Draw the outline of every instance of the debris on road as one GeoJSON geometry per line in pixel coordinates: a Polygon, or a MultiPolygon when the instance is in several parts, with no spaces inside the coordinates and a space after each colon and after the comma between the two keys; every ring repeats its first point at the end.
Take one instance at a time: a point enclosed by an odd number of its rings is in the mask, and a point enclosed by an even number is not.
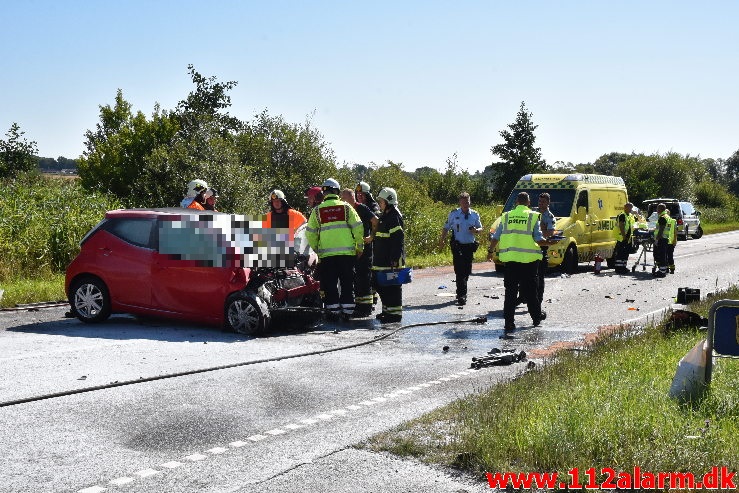
{"type": "Polygon", "coordinates": [[[488,356],[478,357],[472,357],[472,362],[470,367],[474,369],[479,369],[484,367],[504,365],[509,365],[513,363],[524,361],[526,358],[526,353],[523,351],[517,352],[513,350],[501,350],[498,348],[493,348],[488,354],[488,356]]]}

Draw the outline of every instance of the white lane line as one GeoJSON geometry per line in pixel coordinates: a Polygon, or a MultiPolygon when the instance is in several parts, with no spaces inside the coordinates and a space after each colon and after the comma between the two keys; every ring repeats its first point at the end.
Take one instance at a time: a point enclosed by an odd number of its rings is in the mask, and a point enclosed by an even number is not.
{"type": "Polygon", "coordinates": [[[442,378],[437,379],[442,382],[447,382],[452,379],[446,377],[442,377],[442,378]]]}
{"type": "Polygon", "coordinates": [[[247,440],[249,440],[253,442],[256,442],[264,439],[268,437],[265,436],[260,434],[255,434],[257,435],[254,435],[247,437],[247,440]]]}
{"type": "Polygon", "coordinates": [[[328,414],[338,415],[339,416],[343,416],[347,414],[349,412],[345,409],[335,409],[337,410],[330,411],[328,414]]]}
{"type": "Polygon", "coordinates": [[[136,479],[129,477],[122,477],[110,481],[109,484],[111,484],[117,486],[122,486],[126,484],[128,484],[134,481],[136,479]]]}
{"type": "Polygon", "coordinates": [[[355,405],[351,405],[347,406],[347,409],[352,410],[357,410],[361,409],[361,406],[355,405]]]}
{"type": "Polygon", "coordinates": [[[312,425],[318,423],[318,420],[309,418],[308,419],[304,419],[299,422],[306,424],[307,425],[312,425]]]}
{"type": "Polygon", "coordinates": [[[378,397],[370,399],[379,403],[386,402],[388,399],[384,397],[378,397]]]}
{"type": "Polygon", "coordinates": [[[194,462],[203,460],[207,458],[207,456],[200,454],[196,453],[185,457],[184,459],[194,462]]]}
{"type": "Polygon", "coordinates": [[[396,393],[403,394],[408,394],[412,393],[412,391],[404,389],[399,389],[401,390],[397,390],[396,393]]]}
{"type": "Polygon", "coordinates": [[[329,420],[333,419],[335,416],[330,414],[320,414],[316,416],[315,417],[315,418],[326,421],[329,420]]]}
{"type": "Polygon", "coordinates": [[[227,451],[229,449],[222,447],[217,447],[207,450],[207,452],[214,455],[219,454],[221,454],[227,451]]]}
{"type": "Polygon", "coordinates": [[[86,488],[78,491],[78,493],[99,493],[107,490],[104,488],[98,486],[94,486],[92,487],[86,488]]]}
{"type": "Polygon", "coordinates": [[[159,473],[157,470],[149,468],[149,469],[142,470],[134,473],[134,475],[141,477],[139,478],[144,478],[149,477],[155,475],[159,473]]]}
{"type": "Polygon", "coordinates": [[[432,385],[437,385],[442,383],[441,381],[437,380],[434,380],[427,382],[432,385]]]}
{"type": "Polygon", "coordinates": [[[460,378],[460,375],[454,374],[450,375],[449,376],[450,379],[455,379],[460,378]]]}
{"type": "Polygon", "coordinates": [[[287,433],[285,432],[287,431],[277,428],[279,429],[274,429],[263,432],[268,435],[275,436],[283,434],[287,433]]]}
{"type": "Polygon", "coordinates": [[[239,448],[244,446],[247,445],[247,442],[241,441],[236,441],[228,443],[230,446],[235,448],[239,448]]]}
{"type": "Polygon", "coordinates": [[[163,467],[169,469],[174,469],[183,465],[184,464],[178,461],[171,461],[160,465],[160,467],[163,467]]]}
{"type": "Polygon", "coordinates": [[[416,391],[421,390],[421,387],[415,386],[411,386],[413,387],[408,387],[407,390],[412,391],[416,391]]]}
{"type": "Polygon", "coordinates": [[[360,404],[366,406],[370,406],[376,404],[376,402],[370,400],[366,400],[359,403],[360,404]]]}
{"type": "Polygon", "coordinates": [[[427,388],[431,386],[431,384],[429,383],[423,383],[418,385],[420,386],[418,387],[427,388]]]}
{"type": "Polygon", "coordinates": [[[289,424],[284,426],[284,428],[291,430],[295,430],[299,429],[304,428],[304,425],[294,424],[289,424]]]}

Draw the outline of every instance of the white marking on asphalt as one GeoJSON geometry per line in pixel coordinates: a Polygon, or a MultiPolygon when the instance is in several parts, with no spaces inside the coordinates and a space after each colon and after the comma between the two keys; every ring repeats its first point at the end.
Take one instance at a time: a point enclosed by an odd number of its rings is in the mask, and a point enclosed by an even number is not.
{"type": "Polygon", "coordinates": [[[160,467],[163,467],[169,469],[174,469],[183,465],[184,464],[178,461],[171,461],[160,465],[160,467]]]}
{"type": "MultiPolygon", "coordinates": [[[[302,425],[293,423],[283,426],[289,430],[295,430],[318,423],[320,420],[327,421],[337,416],[345,416],[349,410],[354,411],[362,409],[362,406],[370,406],[387,401],[402,394],[408,394],[461,377],[465,375],[476,373],[472,368],[464,371],[404,389],[399,389],[394,392],[360,402],[359,405],[355,404],[349,405],[342,409],[338,409],[309,418],[301,420],[302,425]]],[[[262,434],[257,434],[247,437],[247,441],[256,442],[267,439],[266,435],[275,436],[288,433],[280,428],[266,431],[262,434]]],[[[160,471],[153,469],[146,469],[134,473],[137,477],[144,478],[158,474],[160,471]]],[[[109,481],[110,484],[118,486],[133,482],[136,478],[122,477],[109,481]]],[[[79,491],[76,493],[101,493],[107,489],[99,486],[93,486],[79,491]]],[[[193,462],[205,460],[208,456],[197,453],[185,457],[184,459],[193,462]]],[[[177,461],[169,461],[159,466],[168,469],[175,469],[185,464],[177,461]]],[[[216,456],[229,450],[224,447],[216,447],[206,451],[216,456]]],[[[238,448],[246,446],[249,442],[241,441],[234,441],[229,443],[229,447],[238,448]]]]}
{"type": "Polygon", "coordinates": [[[109,483],[116,486],[121,486],[127,484],[128,484],[134,481],[134,478],[128,477],[122,477],[110,481],[109,483]]]}
{"type": "Polygon", "coordinates": [[[207,458],[207,456],[200,454],[196,453],[185,457],[185,459],[194,462],[203,460],[207,458]]]}
{"type": "Polygon", "coordinates": [[[140,477],[140,478],[144,478],[149,477],[155,475],[159,473],[157,470],[149,468],[149,469],[142,470],[134,473],[136,475],[140,477]]]}

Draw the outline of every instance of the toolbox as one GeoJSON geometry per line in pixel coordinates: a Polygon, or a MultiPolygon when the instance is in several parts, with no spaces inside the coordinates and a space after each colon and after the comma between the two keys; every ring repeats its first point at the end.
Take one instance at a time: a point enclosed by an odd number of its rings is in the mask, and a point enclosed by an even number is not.
{"type": "Polygon", "coordinates": [[[677,300],[675,301],[679,304],[686,304],[700,300],[700,289],[696,288],[678,288],[677,300]]]}

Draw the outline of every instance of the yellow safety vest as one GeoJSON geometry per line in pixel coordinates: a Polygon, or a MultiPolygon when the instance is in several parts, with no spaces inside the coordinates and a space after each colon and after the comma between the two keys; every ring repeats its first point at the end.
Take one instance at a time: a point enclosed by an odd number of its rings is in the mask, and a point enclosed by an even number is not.
{"type": "Polygon", "coordinates": [[[501,234],[498,246],[499,252],[499,258],[503,263],[508,262],[530,263],[542,259],[542,253],[540,248],[533,238],[534,227],[540,216],[538,212],[533,211],[522,205],[518,205],[515,209],[503,214],[501,221],[501,234]]]}
{"type": "Polygon", "coordinates": [[[363,251],[363,225],[354,208],[342,201],[335,195],[331,194],[326,196],[325,200],[313,209],[306,228],[306,235],[309,245],[317,254],[319,258],[341,255],[354,255],[358,252],[363,251]]]}
{"type": "MultiPolygon", "coordinates": [[[[676,220],[672,219],[666,211],[659,216],[661,217],[665,217],[666,221],[666,224],[664,228],[662,237],[669,241],[676,224],[676,220]]],[[[654,236],[655,240],[659,240],[658,234],[659,232],[659,221],[655,228],[654,232],[654,236]]]]}
{"type": "MultiPolygon", "coordinates": [[[[630,239],[633,235],[633,231],[635,222],[635,219],[633,215],[629,213],[628,214],[624,212],[625,220],[625,224],[624,229],[630,239]]],[[[623,241],[624,239],[621,234],[619,225],[619,221],[617,219],[616,224],[615,233],[615,237],[617,241],[623,241]]]]}
{"type": "Polygon", "coordinates": [[[669,244],[673,244],[673,245],[677,243],[677,221],[675,218],[669,217],[668,220],[670,223],[670,231],[671,235],[668,239],[669,244]]]}

